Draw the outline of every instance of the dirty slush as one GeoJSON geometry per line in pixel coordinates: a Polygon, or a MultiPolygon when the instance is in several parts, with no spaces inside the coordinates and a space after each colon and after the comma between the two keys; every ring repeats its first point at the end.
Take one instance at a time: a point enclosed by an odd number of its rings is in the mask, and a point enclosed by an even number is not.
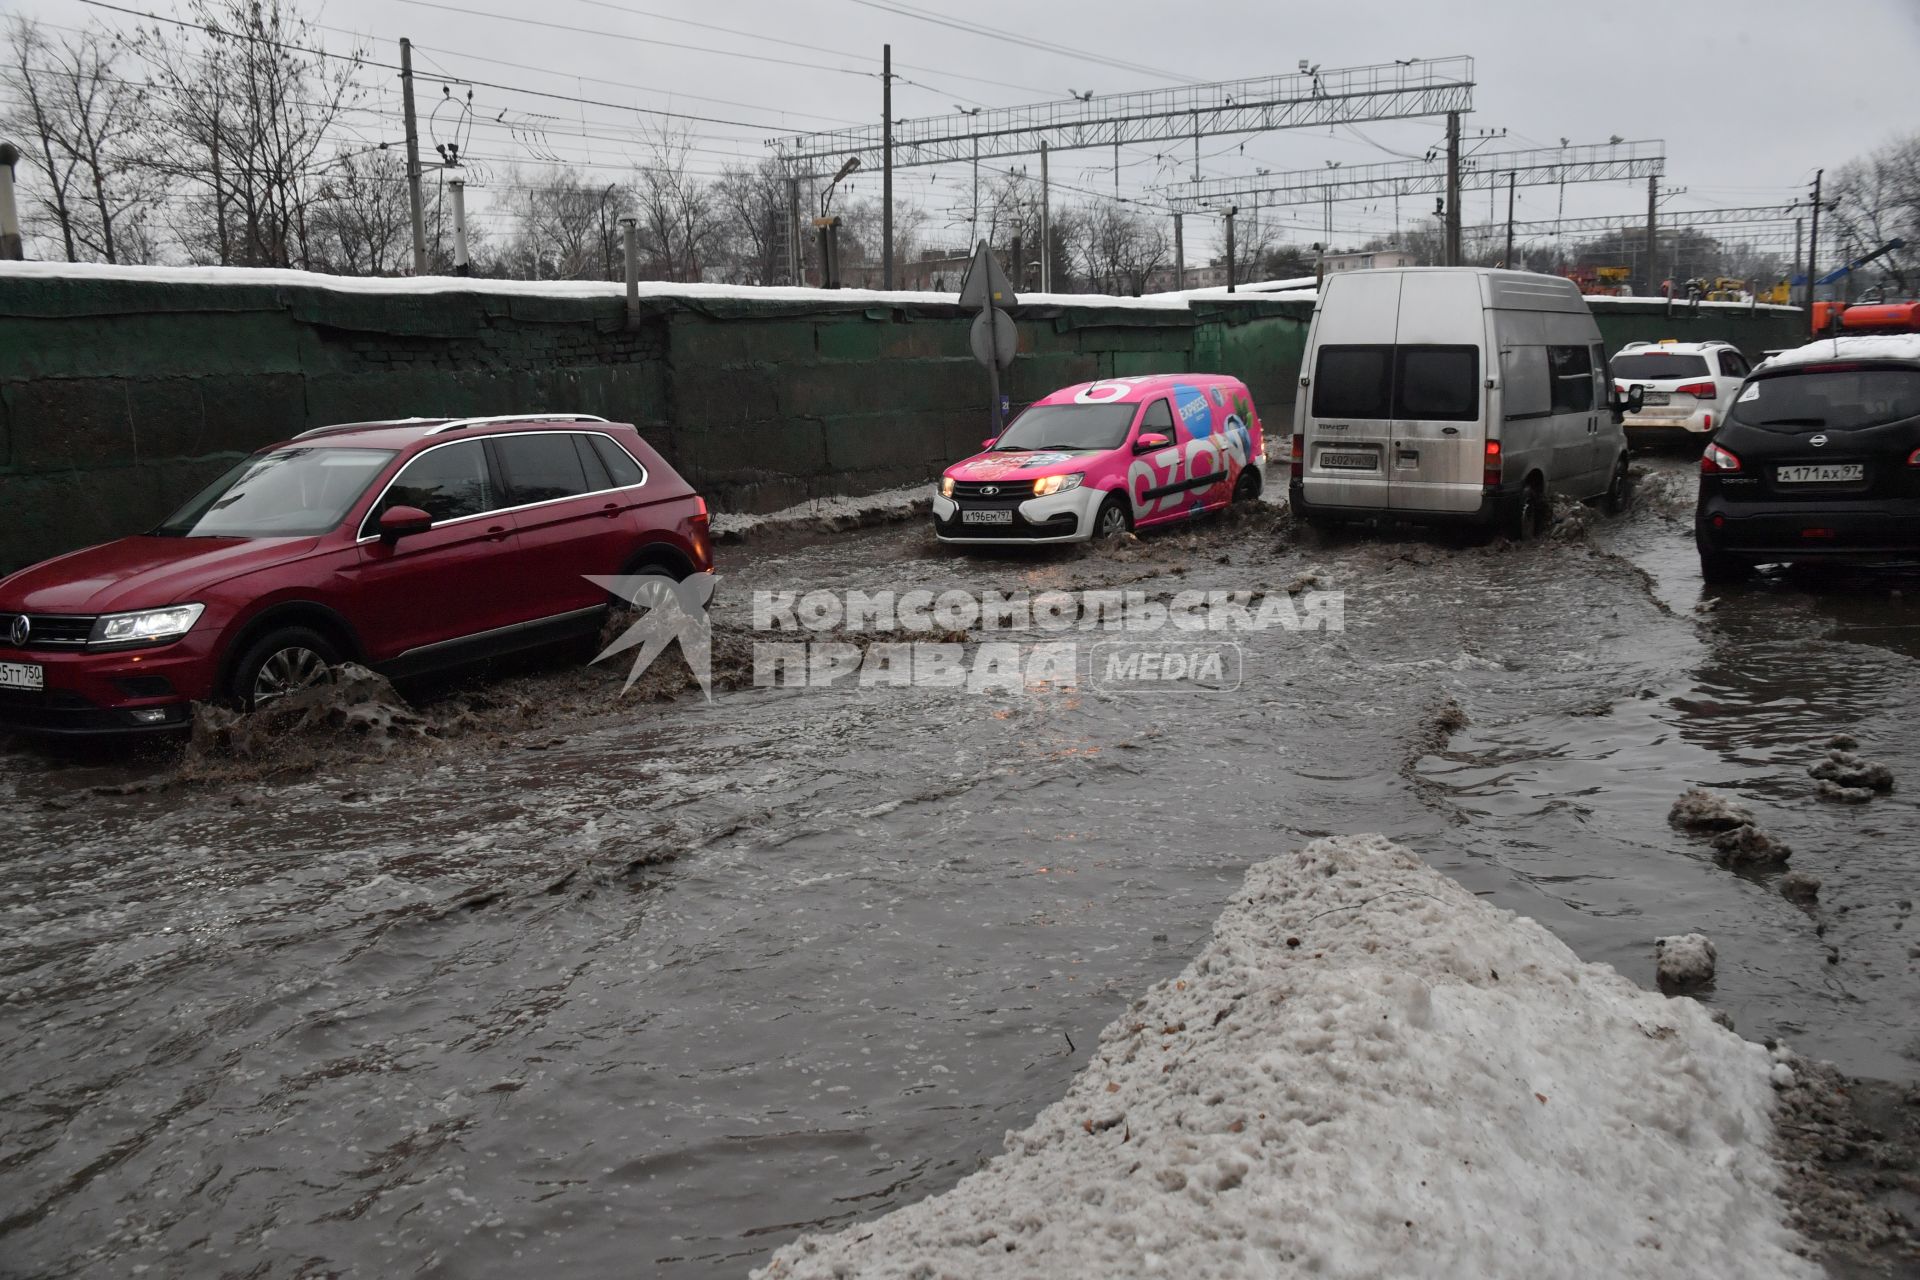
{"type": "Polygon", "coordinates": [[[1065,1090],[1129,998],[1188,962],[1253,864],[1331,833],[1382,831],[1488,902],[1537,919],[1577,952],[1652,987],[1659,938],[1698,998],[1746,1036],[1801,1055],[1776,1117],[1790,1217],[1843,1276],[1911,1267],[1920,1007],[1919,850],[1909,781],[1920,777],[1920,604],[1885,579],[1849,588],[1785,578],[1697,610],[1683,467],[1658,463],[1625,517],[1565,511],[1554,538],[1532,546],[1302,534],[1269,507],[1173,534],[1037,556],[953,557],[915,524],[759,531],[733,553],[715,609],[712,703],[669,661],[618,698],[623,670],[535,661],[481,683],[395,689],[361,671],[253,719],[205,714],[184,754],[131,762],[7,751],[0,763],[13,872],[0,899],[0,1051],[8,1097],[0,1172],[0,1272],[22,1276],[129,1275],[198,1257],[203,1274],[741,1274],[805,1231],[846,1226],[950,1188],[1065,1090]],[[752,590],[1285,590],[1307,578],[1347,593],[1344,633],[1251,635],[1236,692],[1151,700],[1068,690],[997,700],[950,689],[785,690],[752,688],[752,590]]]}

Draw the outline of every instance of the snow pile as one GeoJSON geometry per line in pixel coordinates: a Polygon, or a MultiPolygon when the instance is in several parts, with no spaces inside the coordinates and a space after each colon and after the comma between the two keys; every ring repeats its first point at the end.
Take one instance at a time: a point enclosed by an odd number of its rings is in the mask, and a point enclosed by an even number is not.
{"type": "Polygon", "coordinates": [[[831,1235],[805,1237],[780,1249],[759,1277],[954,1276],[1515,1276],[1816,1277],[1775,1198],[1768,1053],[1714,1025],[1702,1005],[1647,993],[1606,967],[1584,963],[1539,925],[1489,906],[1383,837],[1333,837],[1252,869],[1204,952],[1177,979],[1160,983],[1111,1026],[1067,1096],[1005,1142],[1008,1152],[943,1195],[831,1235]]]}
{"type": "Polygon", "coordinates": [[[1686,791],[1670,808],[1669,823],[1682,829],[1696,831],[1725,831],[1754,824],[1754,819],[1750,810],[1696,786],[1686,791]]]}
{"type": "Polygon", "coordinates": [[[766,514],[714,513],[710,527],[717,541],[737,542],[762,533],[798,529],[838,532],[877,524],[903,521],[928,514],[936,481],[931,479],[922,484],[896,488],[861,496],[838,495],[813,499],[766,514]]]}
{"type": "Polygon", "coordinates": [[[1656,980],[1663,990],[1686,990],[1712,984],[1717,966],[1717,949],[1707,937],[1698,933],[1656,938],[1656,980]]]}
{"type": "Polygon", "coordinates": [[[1822,760],[1809,767],[1808,773],[1814,778],[1832,784],[1834,788],[1845,791],[1892,791],[1894,784],[1893,775],[1888,767],[1878,762],[1866,760],[1848,750],[1830,749],[1822,760]]]}

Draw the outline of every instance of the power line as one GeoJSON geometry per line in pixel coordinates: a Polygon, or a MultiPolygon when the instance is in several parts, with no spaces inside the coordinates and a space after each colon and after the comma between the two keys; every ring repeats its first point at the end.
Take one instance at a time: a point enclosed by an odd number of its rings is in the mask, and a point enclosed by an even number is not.
{"type": "MultiPolygon", "coordinates": [[[[777,133],[781,126],[766,123],[705,116],[601,100],[475,79],[464,79],[463,84],[578,104],[635,112],[670,119],[759,130],[777,133]]],[[[378,62],[364,56],[351,56],[239,32],[220,33],[273,47],[395,72],[401,70],[397,65],[378,62]]],[[[208,28],[192,22],[127,8],[100,0],[76,0],[81,4],[205,33],[208,28]]],[[[426,0],[403,0],[408,3],[423,4],[426,0]]],[[[600,36],[605,33],[586,31],[588,35],[600,36]]],[[[471,12],[454,8],[453,12],[471,12]]],[[[449,8],[430,4],[428,7],[449,8]]]]}
{"type": "Polygon", "coordinates": [[[884,3],[879,0],[851,0],[856,4],[872,9],[1051,54],[1157,79],[1194,84],[1202,83],[1199,79],[1170,72],[1163,68],[1142,65],[1058,44],[1036,40],[1000,29],[924,12],[898,3],[884,3]]]}
{"type": "MultiPolygon", "coordinates": [[[[828,65],[663,40],[610,31],[601,31],[515,15],[497,13],[438,3],[433,0],[396,0],[397,3],[467,16],[514,23],[603,39],[609,38],[685,51],[697,52],[805,69],[827,71],[867,78],[879,78],[879,72],[828,65]]],[[[90,4],[95,0],[82,0],[90,4]]]]}

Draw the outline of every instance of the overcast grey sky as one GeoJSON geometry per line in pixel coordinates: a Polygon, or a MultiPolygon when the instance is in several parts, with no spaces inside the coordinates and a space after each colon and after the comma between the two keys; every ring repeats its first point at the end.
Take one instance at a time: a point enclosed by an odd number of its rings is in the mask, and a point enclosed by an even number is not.
{"type": "MultiPolygon", "coordinates": [[[[765,136],[876,120],[880,113],[879,46],[891,41],[897,66],[896,117],[1066,98],[1069,89],[1109,93],[1292,71],[1301,57],[1329,68],[1462,54],[1477,59],[1472,129],[1508,129],[1502,148],[1658,137],[1667,143],[1670,210],[1781,203],[1804,193],[1816,167],[1834,168],[1901,132],[1920,129],[1920,0],[1799,0],[1599,5],[1571,0],[1339,0],[1338,4],[1276,0],[972,0],[963,7],[922,0],[544,0],[331,0],[312,6],[330,48],[346,49],[359,32],[376,62],[396,62],[398,36],[418,45],[423,113],[441,93],[435,77],[468,79],[589,99],[597,106],[479,87],[468,155],[498,181],[516,158],[530,174],[567,162],[611,182],[639,155],[635,107],[703,115],[693,167],[705,171],[766,156],[765,136]],[[1038,49],[950,28],[911,14],[960,17],[1040,44],[1038,49]],[[1100,58],[1165,70],[1158,76],[1113,67],[1100,58]]],[[[1206,177],[1393,160],[1396,152],[1422,155],[1444,132],[1438,117],[1340,130],[1297,130],[1202,142],[1206,177]]],[[[964,244],[968,170],[962,165],[902,172],[895,190],[934,211],[934,238],[964,244]]],[[[1130,147],[1121,152],[1120,192],[1148,200],[1159,183],[1191,177],[1192,144],[1176,148],[1130,147]]],[[[1113,151],[1104,148],[1058,156],[1052,170],[1064,202],[1114,190],[1113,151]]],[[[1566,189],[1566,214],[1628,214],[1644,209],[1644,184],[1608,183],[1566,189]]],[[[368,72],[380,92],[351,124],[354,138],[399,140],[398,91],[389,73],[368,72]]],[[[8,7],[62,26],[135,21],[75,0],[8,0],[8,7]]],[[[1390,203],[1336,207],[1336,245],[1392,229],[1397,212],[1390,203]]],[[[1558,190],[1520,190],[1521,220],[1556,217],[1558,190]]],[[[1319,208],[1281,213],[1302,240],[1318,239],[1319,208]]],[[[171,0],[113,0],[142,12],[178,13],[171,0]]],[[[1403,201],[1397,216],[1408,222],[1432,210],[1430,199],[1403,201]]],[[[1466,197],[1468,222],[1490,216],[1486,192],[1466,197]]],[[[849,179],[854,195],[878,194],[877,173],[849,179]]],[[[1207,237],[1189,232],[1189,258],[1199,258],[1207,237]]],[[[449,111],[431,127],[449,137],[449,111]]]]}

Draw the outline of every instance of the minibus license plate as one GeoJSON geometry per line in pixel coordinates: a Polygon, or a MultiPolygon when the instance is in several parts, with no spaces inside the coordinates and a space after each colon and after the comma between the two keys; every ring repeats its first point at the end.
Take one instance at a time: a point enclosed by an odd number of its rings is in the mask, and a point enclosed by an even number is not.
{"type": "Polygon", "coordinates": [[[1377,470],[1377,459],[1375,454],[1368,452],[1343,452],[1323,451],[1318,456],[1320,464],[1323,468],[1362,470],[1377,470]]]}
{"type": "Polygon", "coordinates": [[[38,664],[15,663],[0,663],[0,687],[37,691],[44,689],[44,668],[38,664]]]}
{"type": "Polygon", "coordinates": [[[1012,524],[1012,514],[1011,510],[967,510],[962,512],[962,522],[968,524],[1012,524]]]}
{"type": "Polygon", "coordinates": [[[1780,467],[1776,469],[1776,481],[1783,483],[1826,483],[1856,481],[1864,477],[1863,464],[1824,464],[1780,467]]]}

